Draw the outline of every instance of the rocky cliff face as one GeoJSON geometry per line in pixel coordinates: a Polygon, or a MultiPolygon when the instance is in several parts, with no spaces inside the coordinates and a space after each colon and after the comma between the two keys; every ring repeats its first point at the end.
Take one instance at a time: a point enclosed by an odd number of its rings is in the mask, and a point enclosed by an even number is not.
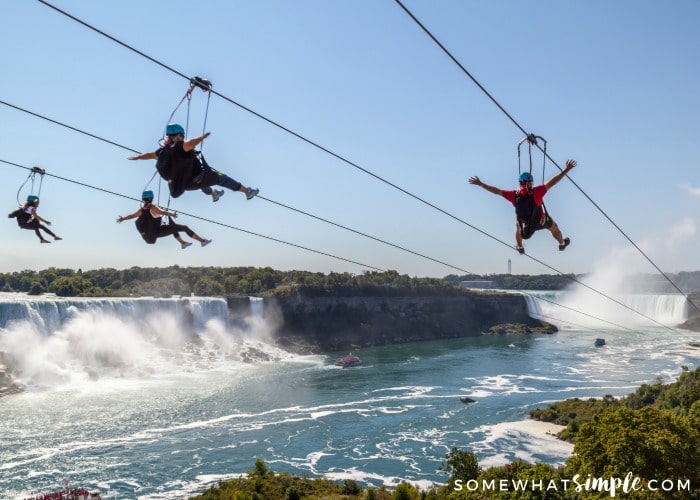
{"type": "MultiPolygon", "coordinates": [[[[698,314],[696,308],[689,304],[688,310],[689,314],[689,319],[678,327],[694,331],[700,331],[700,314],[698,314]]],[[[700,307],[700,292],[696,291],[688,294],[688,300],[699,307],[700,307]]]]}
{"type": "Polygon", "coordinates": [[[391,297],[329,297],[313,298],[296,296],[265,299],[264,315],[275,315],[280,318],[277,334],[277,341],[281,346],[296,350],[329,351],[395,343],[473,336],[491,333],[549,333],[556,331],[555,327],[529,317],[525,301],[522,296],[513,294],[465,294],[459,296],[391,297]]]}

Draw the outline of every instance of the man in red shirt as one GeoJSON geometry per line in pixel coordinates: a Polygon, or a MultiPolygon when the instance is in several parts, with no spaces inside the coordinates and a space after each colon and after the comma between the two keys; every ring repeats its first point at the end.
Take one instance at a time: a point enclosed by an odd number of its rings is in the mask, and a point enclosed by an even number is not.
{"type": "Polygon", "coordinates": [[[548,229],[559,244],[559,250],[563,251],[570,243],[570,238],[564,238],[558,226],[545,210],[543,199],[546,193],[556,184],[572,169],[578,164],[575,160],[567,160],[565,168],[544,184],[533,186],[533,176],[526,171],[519,176],[519,190],[502,190],[484,183],[476,176],[470,178],[469,183],[481,187],[494,194],[502,196],[512,203],[516,209],[516,248],[520,254],[524,254],[523,239],[529,239],[537,230],[548,229]]]}

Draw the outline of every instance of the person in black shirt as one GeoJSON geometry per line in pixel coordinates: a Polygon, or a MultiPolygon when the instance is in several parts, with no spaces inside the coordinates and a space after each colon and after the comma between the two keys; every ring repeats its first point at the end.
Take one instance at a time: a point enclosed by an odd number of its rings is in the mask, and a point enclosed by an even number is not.
{"type": "Polygon", "coordinates": [[[155,159],[157,169],[162,178],[168,182],[170,193],[173,198],[181,196],[185,191],[198,189],[211,196],[215,202],[223,195],[224,190],[213,190],[212,186],[216,185],[244,193],[249,201],[258,194],[259,190],[244,186],[239,182],[224,174],[210,167],[195,147],[203,142],[211,134],[207,132],[200,136],[185,141],[185,132],[182,126],[178,124],[169,124],[166,128],[166,137],[163,146],[154,152],[138,154],[127,158],[131,160],[138,160],[155,159]]]}
{"type": "Polygon", "coordinates": [[[145,191],[142,195],[142,204],[140,208],[132,214],[125,216],[120,216],[116,219],[118,223],[131,219],[137,219],[135,224],[139,232],[145,241],[150,244],[155,243],[157,239],[165,236],[172,235],[181,245],[182,250],[193,244],[184,240],[179,233],[184,232],[190,237],[200,242],[202,247],[207,246],[212,240],[202,238],[191,230],[188,226],[174,223],[164,224],[162,220],[163,215],[172,218],[178,217],[176,213],[164,210],[152,203],[154,195],[151,191],[145,191]]]}

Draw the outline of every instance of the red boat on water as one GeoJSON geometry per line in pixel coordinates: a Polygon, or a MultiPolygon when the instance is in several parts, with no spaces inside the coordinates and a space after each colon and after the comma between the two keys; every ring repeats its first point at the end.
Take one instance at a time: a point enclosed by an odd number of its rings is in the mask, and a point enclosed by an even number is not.
{"type": "Polygon", "coordinates": [[[101,500],[101,496],[98,494],[91,494],[88,490],[81,488],[76,488],[72,489],[68,489],[51,493],[43,494],[25,499],[26,500],[101,500]]]}
{"type": "Polygon", "coordinates": [[[349,367],[359,366],[362,362],[360,358],[351,354],[347,355],[349,356],[342,357],[336,360],[335,363],[336,366],[340,366],[344,368],[349,367]]]}

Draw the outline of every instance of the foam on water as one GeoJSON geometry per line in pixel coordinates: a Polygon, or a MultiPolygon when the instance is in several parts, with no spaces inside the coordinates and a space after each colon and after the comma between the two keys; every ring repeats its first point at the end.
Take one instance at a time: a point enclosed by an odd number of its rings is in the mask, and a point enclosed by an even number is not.
{"type": "Polygon", "coordinates": [[[556,458],[556,463],[563,464],[573,450],[573,445],[555,438],[555,434],[561,430],[561,426],[528,420],[481,426],[466,433],[476,439],[471,443],[475,451],[489,455],[488,459],[480,461],[481,465],[488,467],[502,465],[515,460],[521,460],[531,463],[541,460],[545,449],[547,456],[556,458]]]}
{"type": "Polygon", "coordinates": [[[597,331],[568,331],[546,336],[472,338],[365,349],[360,354],[365,364],[359,369],[339,369],[332,364],[337,355],[295,356],[273,348],[265,342],[270,329],[259,312],[238,332],[215,317],[203,318],[196,331],[181,327],[174,313],[159,317],[157,310],[134,319],[128,315],[75,307],[55,330],[46,334],[31,321],[14,321],[1,332],[3,346],[14,345],[12,356],[21,363],[29,386],[25,393],[0,400],[6,429],[0,447],[0,490],[10,498],[55,489],[67,480],[121,498],[181,498],[251,469],[255,458],[262,458],[272,470],[394,487],[405,480],[423,487],[446,479],[437,472],[451,447],[475,450],[482,467],[520,458],[561,464],[571,449],[526,421],[529,410],[563,398],[626,394],[660,374],[672,380],[684,365],[692,367],[700,362],[700,351],[687,348],[700,335],[679,330],[672,335],[653,329],[610,332],[606,347],[592,347],[597,331]],[[468,395],[477,402],[464,405],[458,397],[468,395]],[[22,353],[22,345],[32,345],[31,353],[22,353]],[[13,345],[15,335],[24,340],[13,345]]]}

